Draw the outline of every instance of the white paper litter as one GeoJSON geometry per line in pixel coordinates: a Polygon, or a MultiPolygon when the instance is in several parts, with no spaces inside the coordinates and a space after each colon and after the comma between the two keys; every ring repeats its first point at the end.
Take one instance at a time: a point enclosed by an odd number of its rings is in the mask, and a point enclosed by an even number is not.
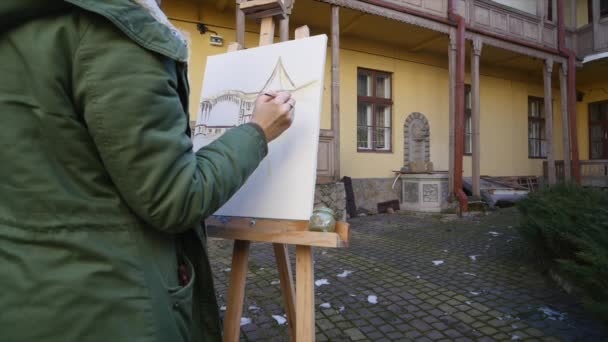
{"type": "Polygon", "coordinates": [[[286,319],[285,317],[278,315],[272,315],[272,317],[276,320],[279,325],[281,325],[285,324],[287,320],[286,319]]]}
{"type": "Polygon", "coordinates": [[[260,309],[258,306],[252,305],[250,306],[249,306],[248,310],[252,311],[256,311],[260,309]]]}
{"type": "Polygon", "coordinates": [[[346,309],[345,308],[344,306],[340,306],[338,311],[341,312],[342,312],[346,309]]]}
{"type": "Polygon", "coordinates": [[[444,263],[444,261],[442,260],[434,260],[436,261],[432,261],[435,266],[438,266],[444,263]]]}
{"type": "Polygon", "coordinates": [[[318,287],[324,285],[328,285],[330,284],[328,280],[326,279],[320,279],[315,281],[315,285],[318,287]]]}
{"type": "Polygon", "coordinates": [[[343,272],[337,275],[337,277],[344,278],[351,274],[352,272],[353,274],[353,271],[345,270],[343,272]]]}
{"type": "Polygon", "coordinates": [[[479,255],[471,255],[468,257],[472,260],[470,261],[476,261],[478,256],[481,256],[479,255]]]}
{"type": "Polygon", "coordinates": [[[223,272],[230,272],[231,270],[231,268],[227,268],[223,269],[223,272]]]}
{"type": "Polygon", "coordinates": [[[221,311],[226,311],[226,306],[224,305],[223,304],[220,308],[221,311]]]}
{"type": "Polygon", "coordinates": [[[274,280],[269,284],[273,285],[277,285],[280,284],[280,280],[274,280]]]}
{"type": "Polygon", "coordinates": [[[443,250],[444,253],[447,253],[449,251],[447,250],[443,250]]]}
{"type": "Polygon", "coordinates": [[[547,307],[541,307],[537,310],[543,312],[547,317],[547,319],[552,320],[559,320],[561,321],[565,319],[566,313],[561,313],[547,307]]]}
{"type": "Polygon", "coordinates": [[[475,276],[476,276],[476,274],[468,272],[463,272],[464,275],[475,276]]]}
{"type": "Polygon", "coordinates": [[[512,340],[520,340],[521,338],[517,335],[513,335],[511,339],[512,340]]]}
{"type": "Polygon", "coordinates": [[[322,308],[328,309],[332,307],[331,306],[330,303],[323,303],[319,306],[322,308]]]}
{"type": "Polygon", "coordinates": [[[367,299],[369,303],[373,304],[377,304],[377,296],[373,295],[369,295],[367,299]]]}
{"type": "Polygon", "coordinates": [[[421,277],[420,276],[416,276],[416,279],[420,279],[421,277]]]}
{"type": "Polygon", "coordinates": [[[473,303],[470,301],[465,301],[466,304],[470,305],[473,303]]]}
{"type": "Polygon", "coordinates": [[[498,232],[492,231],[491,231],[486,234],[491,235],[495,237],[502,235],[503,234],[498,232]]]}
{"type": "Polygon", "coordinates": [[[469,291],[469,293],[475,296],[479,295],[481,293],[479,292],[469,291]]]}
{"type": "Polygon", "coordinates": [[[250,324],[253,321],[249,318],[245,317],[241,317],[240,327],[241,326],[242,326],[250,324]]]}

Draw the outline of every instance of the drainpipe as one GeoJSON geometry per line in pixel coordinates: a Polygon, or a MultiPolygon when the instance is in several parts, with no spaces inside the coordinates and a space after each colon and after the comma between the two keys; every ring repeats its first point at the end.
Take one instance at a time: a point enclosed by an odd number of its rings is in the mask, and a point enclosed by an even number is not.
{"type": "Polygon", "coordinates": [[[465,68],[465,22],[464,18],[455,12],[454,4],[454,0],[448,0],[448,15],[449,19],[457,24],[456,44],[457,48],[456,78],[455,101],[456,110],[455,123],[455,135],[454,182],[454,193],[460,205],[460,213],[468,212],[468,199],[463,190],[463,166],[464,144],[464,106],[465,88],[464,84],[465,68]]]}
{"type": "Polygon", "coordinates": [[[576,122],[577,118],[576,107],[576,56],[575,52],[567,48],[565,42],[564,2],[564,0],[558,0],[557,3],[558,27],[558,49],[561,54],[568,58],[568,76],[567,80],[568,96],[568,108],[570,132],[570,139],[572,168],[572,172],[575,182],[580,185],[581,183],[578,143],[577,125],[576,122]]]}

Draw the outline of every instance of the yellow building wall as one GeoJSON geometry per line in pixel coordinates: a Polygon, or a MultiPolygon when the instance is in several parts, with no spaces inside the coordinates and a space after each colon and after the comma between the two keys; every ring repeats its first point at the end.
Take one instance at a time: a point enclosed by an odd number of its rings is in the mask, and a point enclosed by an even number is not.
{"type": "MultiPolygon", "coordinates": [[[[431,129],[431,158],[436,170],[448,170],[448,133],[449,121],[448,106],[449,102],[447,56],[426,56],[422,54],[409,54],[397,48],[344,36],[341,40],[340,63],[341,150],[340,155],[342,175],[358,178],[371,178],[392,177],[391,171],[400,169],[403,164],[403,126],[407,116],[414,112],[421,112],[428,118],[431,129]],[[393,132],[391,153],[371,153],[357,152],[356,143],[357,103],[357,67],[382,70],[393,73],[393,132]]],[[[511,71],[489,69],[482,66],[480,79],[481,109],[481,175],[540,175],[542,171],[542,160],[528,158],[527,141],[527,116],[528,96],[543,97],[542,78],[533,83],[511,71]]],[[[191,89],[190,110],[192,120],[196,120],[203,76],[207,56],[225,53],[228,43],[235,40],[234,11],[219,11],[213,6],[196,7],[195,3],[184,1],[163,1],[163,8],[176,27],[186,32],[191,42],[191,51],[189,71],[191,89]],[[201,21],[224,38],[225,46],[218,47],[209,45],[209,33],[202,35],[196,30],[196,24],[185,21],[201,21]]],[[[554,138],[556,159],[561,159],[563,155],[561,132],[561,114],[558,84],[554,84],[554,138]]],[[[326,69],[321,129],[331,129],[330,98],[331,93],[330,64],[331,54],[328,50],[326,69]]],[[[256,22],[246,22],[246,47],[257,46],[258,39],[256,22]]],[[[470,175],[471,165],[470,157],[464,157],[464,171],[466,176],[470,175]]],[[[580,123],[579,134],[583,138],[584,126],[580,123]]],[[[583,120],[584,112],[580,109],[579,119],[583,120]]]]}

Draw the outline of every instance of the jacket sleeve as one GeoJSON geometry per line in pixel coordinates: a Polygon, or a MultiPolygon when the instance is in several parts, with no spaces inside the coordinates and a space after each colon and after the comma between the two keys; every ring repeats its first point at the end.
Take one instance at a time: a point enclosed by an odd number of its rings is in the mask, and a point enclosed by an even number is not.
{"type": "Polygon", "coordinates": [[[108,23],[99,20],[91,25],[81,38],[79,47],[74,57],[73,85],[76,105],[82,115],[106,169],[120,194],[129,206],[139,217],[158,230],[176,233],[189,229],[223,205],[244,183],[267,153],[267,143],[260,129],[252,124],[246,124],[226,132],[222,137],[195,153],[190,139],[186,133],[188,119],[179,98],[176,65],[174,61],[144,49],[137,45],[108,23]]]}

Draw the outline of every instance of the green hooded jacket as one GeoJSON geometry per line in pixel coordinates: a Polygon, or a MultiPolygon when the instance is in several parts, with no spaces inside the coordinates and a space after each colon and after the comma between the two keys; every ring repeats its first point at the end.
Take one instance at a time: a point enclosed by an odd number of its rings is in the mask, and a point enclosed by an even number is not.
{"type": "Polygon", "coordinates": [[[1,0],[0,9],[0,341],[123,342],[221,341],[221,329],[209,262],[205,246],[206,238],[202,220],[220,207],[247,179],[267,153],[267,143],[258,125],[247,124],[229,131],[216,141],[194,154],[188,128],[187,48],[168,26],[163,25],[133,0],[1,0]],[[180,280],[178,268],[190,275],[186,283],[180,280]]]}

